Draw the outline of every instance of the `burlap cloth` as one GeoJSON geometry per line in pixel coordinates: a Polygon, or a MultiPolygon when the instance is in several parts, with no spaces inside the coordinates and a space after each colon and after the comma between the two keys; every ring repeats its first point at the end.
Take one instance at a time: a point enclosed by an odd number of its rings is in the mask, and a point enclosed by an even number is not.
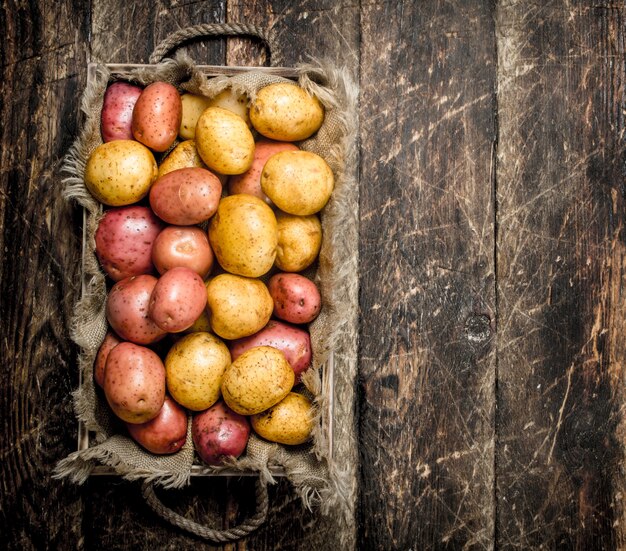
{"type": "MultiPolygon", "coordinates": [[[[203,467],[208,470],[257,471],[262,484],[274,482],[272,467],[282,467],[306,507],[320,507],[323,514],[332,516],[344,548],[353,546],[354,537],[354,507],[356,488],[355,394],[358,284],[358,187],[356,179],[357,89],[346,70],[318,61],[297,67],[300,85],[318,97],[324,106],[326,114],[323,126],[313,137],[299,144],[301,148],[321,155],[332,168],[336,180],[332,198],[322,212],[323,241],[316,277],[323,299],[322,313],[310,326],[314,362],[303,381],[317,406],[318,416],[332,408],[332,435],[326,418],[316,423],[311,445],[289,448],[266,442],[252,435],[244,456],[223,467],[203,467]],[[332,353],[334,366],[332,385],[323,386],[321,374],[332,353]]],[[[86,118],[80,135],[67,155],[63,165],[65,196],[85,207],[85,214],[82,296],[76,306],[71,329],[72,337],[80,347],[79,365],[82,383],[73,395],[76,414],[93,435],[91,447],[71,454],[56,465],[56,476],[83,483],[96,465],[107,465],[128,480],[143,479],[170,489],[189,484],[192,465],[196,462],[191,437],[179,452],[170,456],[156,456],[146,452],[122,432],[94,385],[92,372],[95,356],[107,330],[104,308],[106,296],[105,277],[96,260],[94,234],[103,206],[93,198],[84,185],[83,176],[86,162],[91,152],[101,143],[100,114],[105,90],[110,80],[122,79],[143,85],[156,81],[170,82],[181,90],[212,97],[228,87],[254,98],[259,89],[284,78],[256,71],[247,72],[231,77],[221,76],[208,79],[185,54],[152,66],[113,74],[103,65],[98,67],[83,96],[82,107],[86,118]]]]}

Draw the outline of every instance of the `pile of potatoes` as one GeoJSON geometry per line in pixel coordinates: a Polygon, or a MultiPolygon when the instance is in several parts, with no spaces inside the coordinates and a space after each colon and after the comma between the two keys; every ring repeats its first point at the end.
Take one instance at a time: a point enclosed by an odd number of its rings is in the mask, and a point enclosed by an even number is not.
{"type": "Polygon", "coordinates": [[[126,425],[129,435],[149,452],[162,455],[176,452],[185,444],[188,414],[192,415],[192,438],[197,453],[206,464],[217,465],[244,452],[251,430],[267,440],[288,445],[303,444],[310,438],[314,414],[311,400],[293,389],[311,363],[311,343],[307,326],[321,311],[321,295],[314,282],[300,273],[315,264],[321,245],[322,229],[318,215],[330,198],[334,185],[333,172],[322,157],[299,149],[297,143],[316,133],[325,118],[321,102],[291,81],[264,86],[253,101],[228,89],[212,99],[178,91],[173,85],[158,81],[143,88],[120,80],[108,85],[101,113],[102,142],[85,163],[85,186],[106,207],[95,232],[95,252],[109,282],[105,311],[110,328],[94,362],[94,378],[114,414],[126,425]]]}

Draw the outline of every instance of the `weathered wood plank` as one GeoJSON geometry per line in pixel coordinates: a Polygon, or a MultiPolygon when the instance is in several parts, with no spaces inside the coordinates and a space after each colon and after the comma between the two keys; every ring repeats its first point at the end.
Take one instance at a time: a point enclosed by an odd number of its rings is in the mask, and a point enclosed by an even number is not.
{"type": "Polygon", "coordinates": [[[492,178],[495,137],[495,29],[489,2],[453,1],[403,3],[379,2],[362,6],[361,91],[361,253],[360,440],[361,456],[359,549],[481,549],[493,547],[494,519],[494,411],[495,357],[491,345],[495,306],[492,178]]]}
{"type": "Polygon", "coordinates": [[[76,294],[79,242],[71,228],[80,221],[63,199],[55,168],[58,160],[68,147],[78,126],[78,112],[75,101],[86,76],[87,28],[87,6],[73,5],[69,2],[35,3],[4,3],[0,26],[3,44],[0,50],[0,157],[0,408],[2,421],[0,429],[0,530],[3,547],[14,549],[75,549],[80,547],[82,510],[81,491],[72,485],[50,480],[52,466],[76,446],[76,426],[70,394],[78,379],[73,367],[76,352],[69,338],[67,324],[76,294]]]}
{"type": "Polygon", "coordinates": [[[499,125],[497,187],[498,304],[497,483],[498,506],[497,545],[503,549],[613,549],[624,546],[623,409],[625,299],[623,295],[625,242],[624,233],[624,4],[611,2],[526,2],[508,1],[497,4],[499,125]]]}

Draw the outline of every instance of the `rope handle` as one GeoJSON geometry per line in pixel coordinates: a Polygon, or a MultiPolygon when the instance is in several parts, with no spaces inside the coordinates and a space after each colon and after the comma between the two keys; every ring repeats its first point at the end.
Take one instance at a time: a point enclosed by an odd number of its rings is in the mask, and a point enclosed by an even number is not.
{"type": "Polygon", "coordinates": [[[207,540],[218,543],[223,543],[236,541],[248,535],[260,527],[266,520],[268,509],[268,494],[267,485],[257,478],[255,491],[256,499],[256,510],[254,515],[237,526],[223,530],[217,530],[188,519],[165,506],[155,494],[154,487],[151,482],[144,482],[142,486],[142,494],[147,503],[157,514],[170,523],[188,532],[207,540]]]}
{"type": "Polygon", "coordinates": [[[149,59],[150,64],[155,64],[161,61],[168,52],[179,47],[184,42],[197,38],[217,36],[254,36],[261,39],[266,43],[270,57],[272,53],[278,51],[277,45],[274,36],[272,32],[261,27],[253,25],[241,23],[207,23],[184,28],[169,35],[156,46],[149,59]]]}

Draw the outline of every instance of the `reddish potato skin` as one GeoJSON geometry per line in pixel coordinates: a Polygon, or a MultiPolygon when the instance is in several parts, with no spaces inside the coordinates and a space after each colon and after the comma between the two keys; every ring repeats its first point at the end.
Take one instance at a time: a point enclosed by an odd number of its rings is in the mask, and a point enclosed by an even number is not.
{"type": "Polygon", "coordinates": [[[234,194],[245,193],[256,196],[264,201],[271,206],[272,202],[263,192],[261,188],[261,176],[263,168],[267,160],[273,155],[281,151],[293,151],[299,149],[294,143],[282,142],[266,139],[260,139],[255,146],[254,159],[251,168],[243,174],[231,176],[228,182],[229,190],[229,194],[234,194]]]}
{"type": "Polygon", "coordinates": [[[123,82],[116,82],[109,85],[105,93],[101,115],[101,133],[103,141],[106,142],[121,139],[133,140],[132,125],[132,117],[134,107],[139,97],[143,91],[142,88],[123,82]]]}
{"type": "Polygon", "coordinates": [[[162,330],[172,333],[183,331],[192,325],[201,314],[207,303],[207,294],[203,279],[195,272],[188,268],[182,267],[177,267],[169,270],[159,278],[151,294],[148,313],[150,317],[162,330]]]}
{"type": "Polygon", "coordinates": [[[203,280],[210,272],[214,262],[214,255],[208,240],[207,233],[197,227],[179,226],[168,226],[161,231],[155,240],[152,247],[152,261],[158,272],[162,274],[175,267],[186,267],[199,274],[203,280]]]}
{"type": "Polygon", "coordinates": [[[95,233],[96,253],[102,267],[113,281],[118,281],[131,276],[152,273],[154,269],[151,256],[153,243],[163,228],[164,224],[147,206],[129,206],[110,209],[106,211],[100,221],[95,233]]]}
{"type": "Polygon", "coordinates": [[[218,177],[208,170],[197,167],[178,169],[167,173],[159,178],[151,187],[149,197],[151,207],[157,216],[170,224],[183,226],[197,224],[209,219],[216,212],[222,192],[222,186],[218,177]]]}
{"type": "Polygon", "coordinates": [[[105,307],[106,316],[113,330],[124,340],[143,345],[154,343],[164,337],[167,332],[161,329],[148,315],[151,294],[157,282],[157,278],[150,275],[140,275],[124,279],[116,283],[110,290],[105,307]]]}
{"type": "Polygon", "coordinates": [[[223,401],[219,401],[210,408],[195,415],[192,421],[192,437],[195,449],[203,461],[210,465],[220,465],[225,457],[239,457],[245,449],[250,435],[250,425],[247,418],[231,410],[223,401]]]}
{"type": "Polygon", "coordinates": [[[251,348],[259,346],[271,346],[282,351],[293,370],[296,377],[296,384],[300,381],[301,374],[310,366],[312,354],[310,337],[308,331],[272,319],[263,329],[253,335],[232,341],[228,344],[231,354],[232,361],[234,361],[245,352],[251,348]]]}
{"type": "Polygon", "coordinates": [[[103,342],[98,351],[94,364],[94,379],[98,386],[103,387],[104,381],[104,376],[106,361],[111,350],[116,346],[122,342],[113,332],[108,331],[103,342]]]}
{"type": "Polygon", "coordinates": [[[156,417],[161,409],[165,398],[166,378],[165,367],[157,354],[148,348],[128,342],[124,342],[112,349],[107,358],[103,388],[108,403],[116,416],[129,423],[144,423],[156,417]]]}
{"type": "Polygon", "coordinates": [[[187,428],[187,415],[185,410],[171,398],[167,394],[161,409],[155,418],[147,422],[138,424],[126,423],[129,434],[137,443],[150,452],[159,455],[171,454],[180,450],[186,442],[187,428]]]}
{"type": "Polygon", "coordinates": [[[321,297],[317,286],[309,279],[299,274],[293,273],[278,273],[271,277],[267,286],[274,303],[274,315],[282,320],[297,324],[309,323],[315,319],[321,310],[321,297]]]}
{"type": "Polygon", "coordinates": [[[171,146],[177,136],[182,116],[182,103],[177,89],[171,84],[164,82],[154,82],[145,88],[135,104],[132,117],[132,132],[135,139],[149,148],[158,152],[164,152],[171,146]]]}

